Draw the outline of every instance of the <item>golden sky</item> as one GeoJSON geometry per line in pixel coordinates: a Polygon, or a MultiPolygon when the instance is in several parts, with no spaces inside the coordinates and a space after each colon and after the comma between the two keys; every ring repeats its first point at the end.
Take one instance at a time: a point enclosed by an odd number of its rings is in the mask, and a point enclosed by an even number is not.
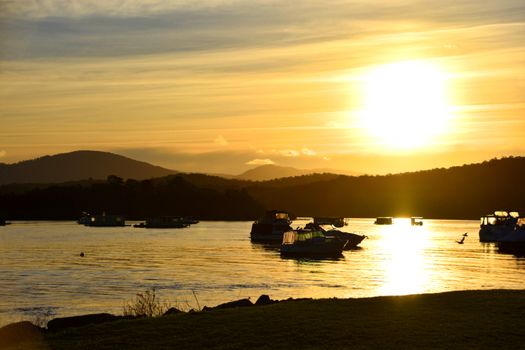
{"type": "Polygon", "coordinates": [[[0,162],[10,163],[40,156],[82,149],[110,151],[178,170],[237,174],[257,164],[271,163],[302,168],[346,169],[366,173],[385,173],[472,163],[500,156],[525,155],[525,4],[521,1],[500,1],[486,4],[478,1],[249,1],[221,0],[195,1],[68,0],[0,1],[0,162]],[[408,126],[400,120],[410,114],[408,126]],[[421,65],[431,70],[417,70],[421,65]]]}

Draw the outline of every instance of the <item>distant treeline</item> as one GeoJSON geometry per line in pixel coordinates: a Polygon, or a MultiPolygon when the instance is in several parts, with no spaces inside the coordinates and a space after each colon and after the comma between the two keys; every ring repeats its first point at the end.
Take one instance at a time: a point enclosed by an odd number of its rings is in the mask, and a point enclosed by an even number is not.
{"type": "Polygon", "coordinates": [[[115,176],[109,176],[107,182],[95,182],[87,184],[77,184],[55,185],[43,188],[39,187],[20,193],[9,192],[0,194],[0,213],[4,213],[5,217],[10,220],[25,219],[77,219],[81,212],[116,214],[123,215],[129,219],[143,219],[149,217],[172,215],[193,216],[200,219],[215,220],[241,220],[257,216],[265,209],[244,190],[227,189],[223,191],[206,188],[199,188],[179,176],[172,176],[162,181],[145,180],[141,181],[129,180],[125,181],[115,176]]]}
{"type": "Polygon", "coordinates": [[[277,209],[286,210],[298,216],[334,216],[357,217],[396,216],[421,216],[429,218],[474,219],[495,210],[516,210],[525,212],[525,189],[523,177],[525,173],[525,157],[511,157],[458,167],[382,176],[343,176],[331,174],[318,174],[261,182],[233,180],[199,174],[180,174],[149,180],[138,181],[111,176],[105,181],[88,181],[47,186],[13,185],[0,187],[0,211],[9,219],[76,219],[83,210],[92,213],[104,212],[124,215],[130,219],[142,219],[147,217],[165,215],[188,215],[203,220],[249,220],[259,217],[265,209],[277,209]]]}

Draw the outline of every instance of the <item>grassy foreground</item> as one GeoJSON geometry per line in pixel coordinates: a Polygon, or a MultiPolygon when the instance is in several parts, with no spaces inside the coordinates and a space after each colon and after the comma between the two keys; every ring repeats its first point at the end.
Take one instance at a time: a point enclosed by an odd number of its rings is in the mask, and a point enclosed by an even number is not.
{"type": "Polygon", "coordinates": [[[46,333],[42,339],[29,341],[16,346],[11,349],[270,349],[369,349],[373,348],[390,349],[424,348],[461,349],[514,349],[525,348],[525,291],[493,290],[489,291],[468,291],[393,297],[382,297],[358,299],[326,299],[283,302],[271,305],[206,311],[198,313],[180,314],[152,319],[123,320],[65,330],[57,333],[46,333]]]}

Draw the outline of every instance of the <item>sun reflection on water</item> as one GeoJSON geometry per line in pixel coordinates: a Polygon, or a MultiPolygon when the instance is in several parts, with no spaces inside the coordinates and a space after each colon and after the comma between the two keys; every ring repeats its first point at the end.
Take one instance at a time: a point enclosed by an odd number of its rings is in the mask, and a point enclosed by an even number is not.
{"type": "Polygon", "coordinates": [[[410,219],[396,218],[393,225],[385,226],[381,226],[379,233],[381,236],[378,247],[378,254],[382,254],[381,264],[381,268],[384,273],[383,284],[378,287],[378,294],[383,295],[398,295],[420,293],[424,290],[426,284],[429,278],[428,273],[428,266],[425,266],[424,253],[429,244],[428,233],[424,226],[411,226],[410,219]]]}

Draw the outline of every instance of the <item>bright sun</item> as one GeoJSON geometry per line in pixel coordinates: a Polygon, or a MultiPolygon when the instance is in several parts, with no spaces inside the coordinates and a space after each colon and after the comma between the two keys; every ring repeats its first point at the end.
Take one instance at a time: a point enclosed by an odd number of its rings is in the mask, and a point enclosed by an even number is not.
{"type": "Polygon", "coordinates": [[[364,107],[361,112],[361,121],[364,128],[375,138],[382,147],[393,148],[400,150],[410,150],[432,145],[433,139],[447,130],[450,117],[445,88],[445,74],[438,66],[422,61],[406,61],[376,67],[364,76],[364,107]]]}

